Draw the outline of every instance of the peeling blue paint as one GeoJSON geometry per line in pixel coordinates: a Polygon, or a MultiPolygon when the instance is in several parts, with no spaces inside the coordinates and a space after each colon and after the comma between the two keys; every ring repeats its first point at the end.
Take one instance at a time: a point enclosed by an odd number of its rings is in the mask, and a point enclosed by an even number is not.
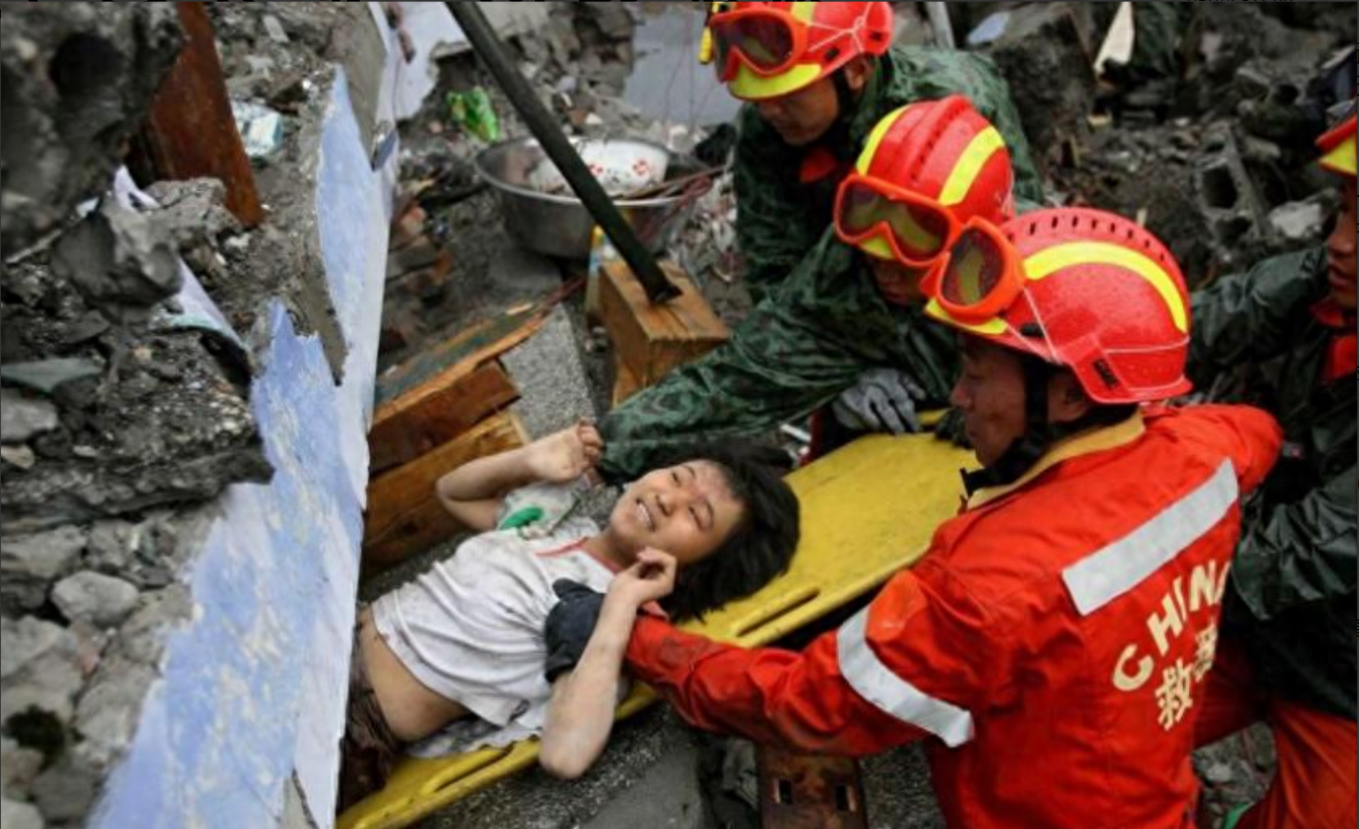
{"type": "Polygon", "coordinates": [[[276,826],[282,818],[285,785],[296,770],[312,814],[323,828],[331,826],[354,616],[368,459],[366,433],[371,411],[391,199],[384,191],[394,179],[394,162],[374,173],[358,136],[341,71],[323,127],[317,191],[318,230],[330,292],[348,347],[344,383],[336,388],[318,338],[298,335],[284,306],[276,301],[267,308],[273,337],[251,391],[251,404],[276,474],[268,485],[238,484],[219,498],[221,510],[187,576],[196,610],[191,622],[168,638],[163,677],[146,697],[133,743],[106,782],[104,795],[88,825],[100,829],[177,829],[276,826]]]}

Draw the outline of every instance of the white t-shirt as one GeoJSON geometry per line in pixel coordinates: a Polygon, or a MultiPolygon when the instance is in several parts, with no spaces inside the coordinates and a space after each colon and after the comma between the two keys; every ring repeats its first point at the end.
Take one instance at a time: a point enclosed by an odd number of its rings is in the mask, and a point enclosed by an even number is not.
{"type": "MultiPolygon", "coordinates": [[[[479,534],[461,544],[452,558],[438,563],[416,580],[381,597],[372,605],[376,628],[390,648],[421,683],[499,728],[512,724],[536,733],[541,731],[552,689],[543,674],[546,652],[543,630],[547,615],[558,599],[551,586],[558,579],[572,579],[604,593],[614,574],[611,568],[584,550],[579,543],[600,531],[591,520],[550,509],[540,511],[551,516],[522,526],[479,534]]],[[[524,502],[559,502],[572,486],[536,485],[516,491],[506,504],[521,509],[524,502]]]]}

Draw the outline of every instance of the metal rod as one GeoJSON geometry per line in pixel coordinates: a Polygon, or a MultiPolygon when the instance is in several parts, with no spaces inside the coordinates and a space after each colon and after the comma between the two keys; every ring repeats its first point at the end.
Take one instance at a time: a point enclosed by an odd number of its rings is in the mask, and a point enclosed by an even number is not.
{"type": "Polygon", "coordinates": [[[476,2],[449,0],[446,5],[481,59],[503,90],[534,136],[593,218],[612,242],[620,255],[640,281],[651,303],[660,303],[679,295],[680,291],[668,280],[650,252],[635,235],[631,227],[576,152],[559,127],[510,59],[503,45],[476,2]]]}
{"type": "Polygon", "coordinates": [[[947,3],[934,1],[924,3],[927,15],[935,34],[936,43],[940,48],[949,49],[955,48],[955,39],[947,9],[947,3]]]}

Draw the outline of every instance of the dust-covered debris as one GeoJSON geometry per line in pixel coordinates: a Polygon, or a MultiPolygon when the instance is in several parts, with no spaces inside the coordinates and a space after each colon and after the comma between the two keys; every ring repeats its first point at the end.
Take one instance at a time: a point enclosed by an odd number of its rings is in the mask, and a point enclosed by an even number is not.
{"type": "Polygon", "coordinates": [[[7,7],[0,45],[3,117],[0,121],[4,149],[3,220],[0,241],[8,257],[17,254],[65,222],[72,207],[103,187],[120,163],[120,145],[139,125],[161,78],[176,58],[182,39],[174,6],[151,4],[118,6],[90,3],[18,4],[7,7]]]}

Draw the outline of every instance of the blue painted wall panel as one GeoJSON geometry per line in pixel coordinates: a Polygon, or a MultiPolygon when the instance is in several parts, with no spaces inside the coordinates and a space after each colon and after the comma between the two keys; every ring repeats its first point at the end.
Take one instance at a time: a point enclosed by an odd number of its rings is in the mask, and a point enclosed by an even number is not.
{"type": "Polygon", "coordinates": [[[341,72],[323,126],[316,201],[321,247],[333,302],[348,345],[344,383],[336,388],[318,339],[297,334],[281,302],[269,306],[273,337],[250,400],[276,474],[267,486],[243,484],[230,487],[220,499],[221,513],[187,575],[194,602],[194,618],[168,640],[163,678],[147,696],[131,748],[112,773],[89,825],[101,829],[191,829],[195,827],[270,827],[282,818],[284,786],[295,769],[312,812],[324,828],[331,825],[352,632],[368,460],[366,433],[371,411],[386,252],[396,158],[375,174],[359,139],[341,72]]]}

